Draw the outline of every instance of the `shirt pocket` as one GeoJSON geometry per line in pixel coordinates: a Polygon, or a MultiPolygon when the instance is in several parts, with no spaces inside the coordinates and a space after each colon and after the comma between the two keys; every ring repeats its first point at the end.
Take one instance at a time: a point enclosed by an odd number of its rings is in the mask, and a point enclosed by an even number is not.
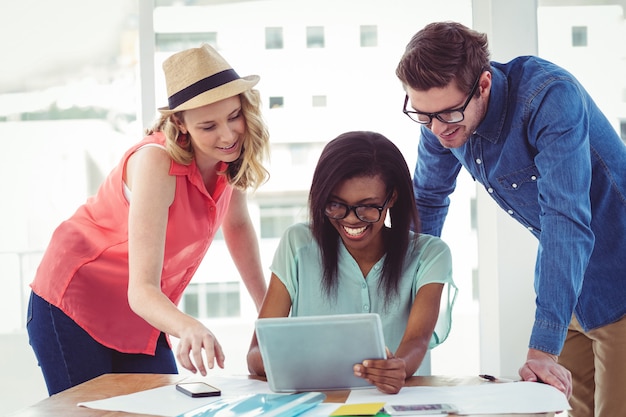
{"type": "Polygon", "coordinates": [[[540,177],[535,164],[529,166],[497,177],[498,184],[501,190],[501,196],[513,207],[538,205],[538,195],[537,182],[540,177]]]}

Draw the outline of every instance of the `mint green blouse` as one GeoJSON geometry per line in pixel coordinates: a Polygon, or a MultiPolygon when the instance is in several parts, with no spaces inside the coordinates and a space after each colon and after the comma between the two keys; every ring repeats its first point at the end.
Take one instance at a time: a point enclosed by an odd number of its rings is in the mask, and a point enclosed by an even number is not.
{"type": "Polygon", "coordinates": [[[406,262],[399,286],[399,296],[385,308],[384,297],[377,288],[381,275],[384,257],[379,260],[364,279],[357,263],[341,242],[339,246],[338,269],[338,284],[336,298],[326,296],[322,286],[323,271],[319,247],[313,238],[308,224],[298,223],[287,229],[282,237],[274,256],[270,269],[285,285],[290,295],[292,303],[291,316],[301,316],[364,313],[378,313],[381,318],[386,345],[394,353],[398,348],[404,333],[415,296],[422,286],[431,283],[444,283],[439,316],[429,347],[431,349],[445,341],[451,329],[451,313],[457,290],[452,278],[452,262],[449,246],[439,238],[429,235],[418,235],[417,244],[409,245],[406,262]]]}

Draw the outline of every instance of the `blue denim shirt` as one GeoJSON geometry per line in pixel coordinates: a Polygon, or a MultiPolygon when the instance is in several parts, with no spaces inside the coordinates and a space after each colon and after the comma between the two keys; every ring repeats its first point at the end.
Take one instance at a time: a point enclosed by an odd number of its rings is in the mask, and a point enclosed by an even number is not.
{"type": "Polygon", "coordinates": [[[414,179],[414,186],[423,232],[440,236],[457,175],[463,165],[498,204],[539,239],[535,271],[536,311],[529,347],[554,354],[560,354],[573,311],[585,331],[615,322],[626,314],[626,146],[579,82],[562,68],[536,57],[519,57],[506,64],[492,62],[492,85],[487,114],[466,144],[456,149],[444,149],[429,129],[422,127],[414,179]]]}

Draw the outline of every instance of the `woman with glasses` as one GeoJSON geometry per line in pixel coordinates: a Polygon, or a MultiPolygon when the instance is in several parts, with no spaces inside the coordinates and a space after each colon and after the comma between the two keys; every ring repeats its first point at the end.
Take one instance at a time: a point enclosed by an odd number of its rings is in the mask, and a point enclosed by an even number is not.
{"type": "MultiPolygon", "coordinates": [[[[326,144],[315,170],[309,195],[310,223],[293,225],[284,233],[271,265],[272,275],[268,290],[259,314],[259,318],[361,313],[379,313],[383,326],[383,331],[389,352],[387,360],[368,360],[354,366],[354,374],[367,380],[384,393],[398,393],[405,380],[416,372],[428,350],[444,342],[450,330],[450,313],[457,290],[452,280],[451,257],[448,246],[439,238],[411,232],[411,227],[417,228],[419,220],[414,201],[410,173],[400,150],[384,136],[373,132],[347,132],[326,144]]],[[[248,365],[251,373],[263,376],[265,372],[257,341],[254,336],[248,355],[248,365]]]]}

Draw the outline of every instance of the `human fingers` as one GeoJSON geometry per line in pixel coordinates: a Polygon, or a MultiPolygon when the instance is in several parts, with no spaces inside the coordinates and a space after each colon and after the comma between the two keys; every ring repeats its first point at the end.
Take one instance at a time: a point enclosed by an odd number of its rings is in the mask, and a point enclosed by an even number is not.
{"type": "Polygon", "coordinates": [[[565,368],[559,364],[555,364],[554,366],[550,367],[549,372],[544,376],[540,378],[543,382],[553,386],[558,389],[565,394],[565,396],[569,399],[572,393],[572,386],[571,373],[565,368]]]}
{"type": "Polygon", "coordinates": [[[391,372],[368,372],[365,379],[372,384],[376,386],[378,390],[386,394],[397,394],[403,386],[406,378],[404,372],[392,371],[391,372]]]}
{"type": "Polygon", "coordinates": [[[387,346],[385,346],[385,348],[387,359],[391,359],[395,357],[392,352],[391,352],[387,346]]]}
{"type": "Polygon", "coordinates": [[[525,363],[519,370],[518,372],[523,381],[536,382],[538,381],[538,377],[532,370],[528,364],[529,363],[525,363]]]}
{"type": "Polygon", "coordinates": [[[383,370],[383,372],[387,372],[395,369],[405,371],[406,365],[403,359],[397,358],[392,354],[388,351],[387,359],[367,359],[363,361],[362,365],[366,368],[373,370],[383,370]]]}
{"type": "Polygon", "coordinates": [[[177,347],[176,356],[178,363],[184,368],[190,371],[195,374],[197,373],[197,369],[194,365],[189,356],[191,349],[191,343],[186,339],[180,339],[177,347]]]}
{"type": "Polygon", "coordinates": [[[392,383],[387,383],[375,382],[374,384],[378,390],[385,394],[396,394],[400,391],[404,384],[399,382],[400,381],[392,381],[392,383]]]}
{"type": "MultiPolygon", "coordinates": [[[[204,361],[203,354],[202,350],[203,342],[196,339],[194,339],[191,345],[191,350],[188,355],[192,358],[193,362],[201,375],[206,377],[207,371],[204,361]]],[[[208,361],[209,368],[212,368],[212,362],[208,361]]]]}
{"type": "Polygon", "coordinates": [[[180,352],[184,363],[189,363],[203,376],[207,376],[207,365],[210,370],[213,366],[213,335],[207,329],[202,326],[202,328],[196,328],[188,333],[188,335],[183,339],[188,347],[180,352]],[[203,353],[203,349],[207,349],[206,364],[203,353]]]}
{"type": "Polygon", "coordinates": [[[368,373],[366,368],[377,369],[377,368],[384,369],[391,369],[395,367],[403,366],[405,364],[401,364],[396,361],[391,361],[395,358],[391,351],[385,346],[386,355],[386,359],[369,359],[365,360],[360,364],[356,364],[354,368],[355,373],[358,372],[362,374],[368,373]]]}
{"type": "Polygon", "coordinates": [[[212,344],[205,345],[205,349],[207,356],[207,363],[209,363],[211,370],[213,367],[213,359],[220,368],[224,368],[225,355],[224,354],[221,346],[217,340],[213,337],[208,341],[212,344]],[[213,353],[212,357],[208,354],[211,352],[213,353]]]}
{"type": "Polygon", "coordinates": [[[400,391],[400,390],[404,385],[405,377],[403,377],[404,373],[397,372],[390,374],[386,374],[379,371],[377,373],[374,369],[365,367],[361,364],[354,365],[354,372],[355,376],[362,378],[371,384],[376,386],[379,391],[388,394],[394,394],[400,391]]]}
{"type": "Polygon", "coordinates": [[[366,360],[361,364],[355,365],[354,370],[355,375],[364,379],[376,386],[381,391],[387,393],[397,393],[405,383],[406,375],[404,361],[395,358],[386,360],[366,360]]]}
{"type": "Polygon", "coordinates": [[[568,399],[571,395],[572,391],[572,385],[571,374],[567,369],[555,362],[552,358],[540,358],[530,359],[520,368],[519,373],[520,377],[525,381],[536,382],[542,382],[553,386],[557,389],[565,394],[568,399]]]}
{"type": "Polygon", "coordinates": [[[216,358],[219,355],[217,359],[219,366],[220,362],[223,368],[223,355],[221,348],[214,335],[207,329],[202,336],[203,337],[193,344],[193,348],[192,355],[201,375],[205,376],[207,373],[207,369],[213,369],[216,358]],[[203,349],[204,351],[204,358],[203,355],[203,349]],[[206,367],[205,364],[205,358],[206,360],[206,367]]]}

